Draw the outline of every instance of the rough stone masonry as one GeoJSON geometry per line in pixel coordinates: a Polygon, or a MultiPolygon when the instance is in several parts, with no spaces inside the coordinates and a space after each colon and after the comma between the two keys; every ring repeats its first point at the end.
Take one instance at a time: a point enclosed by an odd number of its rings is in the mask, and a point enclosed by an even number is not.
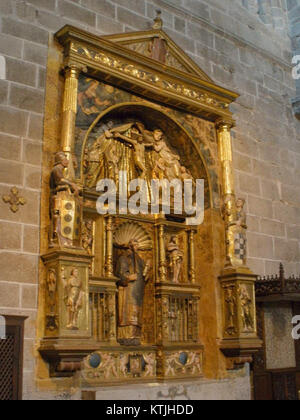
{"type": "Polygon", "coordinates": [[[28,203],[17,213],[8,212],[5,202],[0,201],[0,313],[29,316],[25,333],[24,396],[29,398],[34,389],[34,345],[37,304],[39,237],[39,217],[41,181],[41,166],[47,49],[49,36],[68,23],[99,35],[150,28],[157,8],[161,9],[166,31],[199,65],[215,82],[240,93],[241,97],[233,108],[237,124],[234,130],[234,153],[237,194],[246,199],[249,222],[249,263],[254,272],[262,275],[277,273],[279,262],[283,262],[288,273],[300,273],[300,122],[295,117],[291,101],[297,102],[296,83],[292,78],[291,55],[300,51],[300,0],[3,0],[0,4],[0,176],[0,197],[15,185],[28,203]]]}

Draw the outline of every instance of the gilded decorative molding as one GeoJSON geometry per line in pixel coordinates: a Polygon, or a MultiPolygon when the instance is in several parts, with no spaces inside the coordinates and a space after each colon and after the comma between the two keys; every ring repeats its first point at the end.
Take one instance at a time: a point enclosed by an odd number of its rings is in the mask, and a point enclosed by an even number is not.
{"type": "Polygon", "coordinates": [[[11,190],[11,194],[9,195],[3,195],[2,198],[5,204],[10,204],[10,210],[14,213],[18,212],[20,204],[21,206],[25,205],[27,201],[26,200],[26,199],[20,196],[19,195],[19,190],[15,187],[14,186],[11,190]]]}
{"type": "Polygon", "coordinates": [[[188,98],[203,104],[213,106],[222,110],[228,109],[229,104],[225,102],[219,101],[213,97],[196,89],[192,89],[186,85],[178,83],[175,83],[161,76],[157,73],[147,71],[142,68],[117,58],[111,55],[94,50],[76,42],[71,42],[71,51],[82,57],[85,57],[93,61],[111,69],[115,69],[138,80],[144,81],[166,91],[170,91],[188,98]]]}

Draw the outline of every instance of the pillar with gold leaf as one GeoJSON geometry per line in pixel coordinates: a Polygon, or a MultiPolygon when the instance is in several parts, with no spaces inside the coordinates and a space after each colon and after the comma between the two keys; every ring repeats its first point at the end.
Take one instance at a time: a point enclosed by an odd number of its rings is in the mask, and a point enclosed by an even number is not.
{"type": "Polygon", "coordinates": [[[41,343],[40,350],[51,366],[51,374],[56,375],[56,369],[62,369],[62,366],[72,369],[79,365],[86,352],[78,346],[78,340],[89,338],[91,334],[89,314],[89,268],[92,258],[82,246],[81,236],[82,212],[81,186],[76,182],[74,168],[74,145],[79,75],[83,68],[72,63],[65,68],[65,83],[62,110],[62,121],[61,146],[53,158],[53,166],[50,176],[50,209],[51,219],[49,247],[48,252],[41,257],[46,267],[44,284],[45,294],[45,308],[44,339],[41,343]]]}
{"type": "Polygon", "coordinates": [[[247,243],[246,232],[246,215],[244,211],[245,200],[241,199],[236,200],[234,181],[231,130],[234,124],[233,120],[219,119],[216,124],[218,137],[219,156],[222,174],[222,192],[223,206],[222,211],[225,224],[225,237],[226,259],[223,272],[220,277],[223,314],[223,339],[221,343],[221,349],[227,358],[227,367],[231,369],[250,361],[253,353],[261,347],[261,341],[257,338],[255,293],[254,285],[257,276],[246,266],[246,247],[247,243]]]}

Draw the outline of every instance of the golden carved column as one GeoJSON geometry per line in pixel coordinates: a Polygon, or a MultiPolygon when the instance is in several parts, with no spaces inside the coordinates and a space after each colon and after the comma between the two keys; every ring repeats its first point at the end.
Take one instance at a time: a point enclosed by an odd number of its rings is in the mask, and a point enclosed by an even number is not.
{"type": "Polygon", "coordinates": [[[114,228],[113,219],[110,215],[106,220],[106,259],[105,263],[106,269],[106,275],[109,279],[114,277],[113,262],[113,234],[114,228]]]}
{"type": "Polygon", "coordinates": [[[165,248],[164,225],[162,224],[158,226],[159,249],[159,278],[160,282],[165,282],[166,280],[166,252],[165,248]]]}
{"type": "Polygon", "coordinates": [[[252,356],[261,346],[261,341],[257,338],[255,296],[254,287],[256,276],[246,266],[246,258],[239,258],[239,253],[245,252],[246,236],[246,226],[242,221],[244,216],[237,209],[234,181],[232,150],[232,143],[230,131],[234,124],[232,120],[226,120],[221,119],[216,122],[218,137],[219,156],[222,172],[222,183],[223,215],[225,224],[226,236],[226,258],[225,267],[220,277],[223,313],[223,339],[220,347],[227,359],[227,365],[228,369],[234,369],[238,366],[250,361],[252,356]]]}
{"type": "Polygon", "coordinates": [[[194,236],[197,231],[192,229],[189,233],[189,269],[190,281],[193,285],[194,284],[196,283],[195,270],[195,251],[194,236]]]}
{"type": "Polygon", "coordinates": [[[233,121],[218,120],[217,123],[218,140],[219,154],[222,170],[222,184],[223,212],[226,228],[226,266],[233,266],[235,258],[234,251],[234,227],[233,223],[237,220],[236,203],[233,168],[232,149],[231,135],[230,131],[233,126],[233,121]]]}
{"type": "Polygon", "coordinates": [[[72,64],[65,67],[65,84],[63,101],[62,118],[62,128],[61,139],[62,149],[65,153],[69,160],[69,164],[67,176],[68,179],[74,180],[75,178],[73,162],[74,142],[75,134],[75,128],[77,109],[78,81],[79,74],[86,69],[83,66],[72,64]]]}

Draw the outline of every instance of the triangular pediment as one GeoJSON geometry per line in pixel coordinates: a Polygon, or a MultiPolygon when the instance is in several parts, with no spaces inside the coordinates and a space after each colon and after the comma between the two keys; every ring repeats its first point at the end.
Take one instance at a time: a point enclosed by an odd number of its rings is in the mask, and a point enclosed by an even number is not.
{"type": "Polygon", "coordinates": [[[153,59],[164,65],[188,74],[199,77],[201,79],[208,82],[212,82],[212,79],[203,71],[199,67],[163,30],[149,30],[151,31],[116,34],[118,35],[104,36],[103,38],[114,43],[121,45],[136,53],[140,54],[145,57],[153,59]]]}

